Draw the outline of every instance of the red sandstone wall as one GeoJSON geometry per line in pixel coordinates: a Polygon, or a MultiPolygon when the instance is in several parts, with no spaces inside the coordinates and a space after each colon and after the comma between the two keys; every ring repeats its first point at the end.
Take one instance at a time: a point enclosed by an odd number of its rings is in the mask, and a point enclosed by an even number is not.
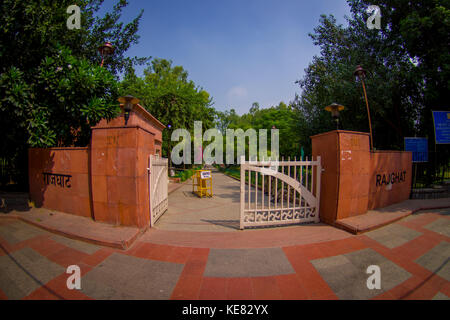
{"type": "MultiPolygon", "coordinates": [[[[162,135],[162,131],[164,130],[165,126],[144,109],[142,106],[138,105],[133,109],[127,124],[127,127],[139,127],[148,132],[154,135],[155,145],[155,155],[158,149],[161,156],[162,135]]],[[[116,118],[108,121],[106,120],[101,120],[94,128],[121,127],[125,127],[125,123],[123,111],[122,114],[116,118]]]]}
{"type": "Polygon", "coordinates": [[[341,219],[349,217],[363,214],[367,211],[369,199],[370,164],[370,148],[369,135],[365,133],[343,132],[339,132],[339,163],[340,167],[338,205],[337,219],[341,219]]]}
{"type": "Polygon", "coordinates": [[[337,220],[363,214],[369,209],[380,208],[409,199],[410,194],[412,167],[412,154],[408,152],[382,151],[370,153],[369,135],[365,133],[344,131],[334,131],[312,137],[312,143],[313,157],[322,156],[322,165],[325,170],[322,175],[321,189],[320,212],[321,221],[332,224],[337,220]],[[377,185],[377,175],[385,175],[402,172],[404,176],[393,184],[377,185]]]}
{"type": "Polygon", "coordinates": [[[92,169],[92,181],[94,216],[95,220],[112,224],[145,227],[149,221],[148,200],[148,181],[147,172],[149,155],[154,153],[154,140],[153,135],[133,126],[132,128],[93,128],[92,137],[92,155],[91,159],[92,169]]]}
{"type": "Polygon", "coordinates": [[[338,154],[338,142],[337,135],[325,134],[312,137],[312,155],[315,160],[317,156],[321,156],[323,172],[321,179],[320,217],[321,221],[327,223],[331,224],[336,220],[337,208],[337,199],[339,179],[338,178],[339,167],[338,154]]]}
{"type": "Polygon", "coordinates": [[[30,197],[37,207],[42,207],[81,216],[91,217],[90,194],[90,187],[88,174],[89,152],[88,148],[55,148],[45,149],[33,148],[29,150],[29,173],[30,197]],[[47,175],[48,180],[44,180],[44,173],[50,173],[54,175],[47,175]],[[71,176],[69,180],[65,177],[55,175],[66,175],[71,176]]]}
{"type": "Polygon", "coordinates": [[[368,209],[373,209],[380,208],[409,199],[412,174],[412,152],[379,151],[371,154],[371,173],[368,209]],[[378,175],[387,182],[390,174],[394,176],[391,180],[392,184],[385,184],[381,178],[377,183],[377,177],[378,175]]]}
{"type": "Polygon", "coordinates": [[[94,216],[95,220],[117,225],[136,226],[143,228],[149,226],[149,217],[148,167],[149,155],[156,153],[155,146],[156,137],[162,137],[162,125],[141,107],[137,105],[130,116],[126,127],[123,115],[109,121],[103,120],[96,126],[92,128],[92,140],[91,145],[92,151],[91,164],[94,216]]]}
{"type": "Polygon", "coordinates": [[[162,142],[162,131],[165,127],[139,105],[131,113],[126,127],[123,115],[109,121],[103,120],[96,126],[92,128],[91,148],[69,148],[29,149],[30,196],[37,206],[60,211],[93,218],[97,221],[118,225],[135,226],[142,228],[148,227],[150,219],[148,183],[148,167],[149,155],[156,153],[156,141],[162,142]],[[70,183],[66,185],[61,182],[66,178],[60,175],[70,175],[70,183]],[[50,177],[50,184],[43,178],[50,177]],[[49,172],[53,175],[43,175],[49,172]]]}

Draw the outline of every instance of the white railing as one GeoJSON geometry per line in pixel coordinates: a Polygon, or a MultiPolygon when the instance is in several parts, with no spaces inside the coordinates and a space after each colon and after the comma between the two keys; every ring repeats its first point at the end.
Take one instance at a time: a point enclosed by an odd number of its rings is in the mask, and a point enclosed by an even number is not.
{"type": "Polygon", "coordinates": [[[159,156],[150,155],[149,162],[149,186],[150,220],[150,226],[154,226],[157,220],[167,211],[168,207],[168,159],[157,157],[159,156]]]}
{"type": "Polygon", "coordinates": [[[260,226],[271,226],[302,223],[320,223],[319,211],[320,195],[320,183],[322,170],[320,157],[313,161],[296,161],[283,161],[245,161],[245,158],[241,158],[241,187],[240,228],[260,226]]]}

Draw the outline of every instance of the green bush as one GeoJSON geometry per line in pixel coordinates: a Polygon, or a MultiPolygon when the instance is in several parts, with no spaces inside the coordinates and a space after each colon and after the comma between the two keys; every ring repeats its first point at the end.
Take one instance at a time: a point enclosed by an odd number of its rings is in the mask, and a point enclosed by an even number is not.
{"type": "Polygon", "coordinates": [[[180,178],[181,182],[183,182],[187,180],[192,177],[195,173],[196,170],[199,170],[203,167],[200,165],[197,166],[191,169],[186,169],[182,171],[179,171],[175,176],[175,177],[180,178]]]}

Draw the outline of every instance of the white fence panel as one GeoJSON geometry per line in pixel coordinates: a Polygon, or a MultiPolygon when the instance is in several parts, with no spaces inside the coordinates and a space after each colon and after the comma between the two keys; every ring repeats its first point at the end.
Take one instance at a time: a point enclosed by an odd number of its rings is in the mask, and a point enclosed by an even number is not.
{"type": "Polygon", "coordinates": [[[150,155],[149,162],[149,185],[150,219],[150,226],[152,227],[161,216],[167,211],[168,207],[168,159],[157,157],[159,156],[150,155]]]}
{"type": "Polygon", "coordinates": [[[283,161],[245,161],[245,158],[241,158],[241,189],[240,228],[260,226],[272,226],[303,223],[320,223],[319,211],[320,199],[320,185],[322,169],[320,157],[313,161],[289,161],[283,161]]]}

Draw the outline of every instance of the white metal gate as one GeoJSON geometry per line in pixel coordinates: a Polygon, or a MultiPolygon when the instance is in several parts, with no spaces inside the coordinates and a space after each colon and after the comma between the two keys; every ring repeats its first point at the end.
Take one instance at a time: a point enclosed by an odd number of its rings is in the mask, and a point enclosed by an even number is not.
{"type": "Polygon", "coordinates": [[[252,161],[246,162],[245,158],[241,158],[240,229],[256,226],[271,226],[313,222],[320,223],[319,211],[321,174],[322,170],[320,156],[314,161],[295,161],[252,161]]]}
{"type": "Polygon", "coordinates": [[[150,155],[149,162],[149,186],[150,220],[150,226],[154,226],[157,220],[167,211],[168,207],[168,159],[157,157],[159,156],[150,155]]]}

